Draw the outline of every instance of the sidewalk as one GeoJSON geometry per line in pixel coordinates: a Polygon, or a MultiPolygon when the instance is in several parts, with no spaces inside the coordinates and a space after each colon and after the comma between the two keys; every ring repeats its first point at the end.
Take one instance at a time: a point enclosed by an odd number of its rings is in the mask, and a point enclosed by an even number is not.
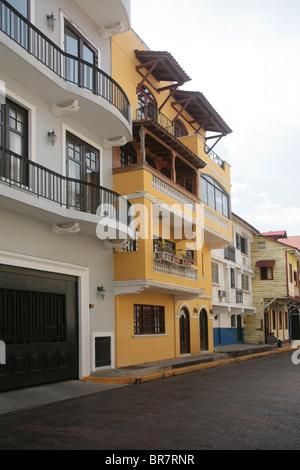
{"type": "Polygon", "coordinates": [[[284,347],[278,349],[277,346],[259,345],[253,345],[237,344],[239,345],[222,346],[216,347],[214,353],[208,353],[204,352],[199,355],[188,355],[177,358],[145,364],[98,372],[88,377],[84,377],[84,381],[78,380],[73,380],[0,393],[0,415],[40,406],[51,403],[67,400],[116,388],[129,384],[135,384],[191,372],[202,370],[213,367],[229,364],[236,361],[246,360],[270,354],[278,353],[291,350],[291,344],[285,344],[284,347]]]}
{"type": "Polygon", "coordinates": [[[109,369],[95,372],[88,377],[83,378],[84,381],[96,383],[124,384],[140,383],[190,372],[196,371],[227,364],[234,362],[263,356],[264,355],[291,350],[291,344],[286,344],[279,348],[275,345],[268,345],[234,344],[236,345],[220,346],[216,347],[213,353],[204,352],[198,355],[185,355],[178,358],[144,364],[140,364],[132,366],[115,369],[109,369]]]}

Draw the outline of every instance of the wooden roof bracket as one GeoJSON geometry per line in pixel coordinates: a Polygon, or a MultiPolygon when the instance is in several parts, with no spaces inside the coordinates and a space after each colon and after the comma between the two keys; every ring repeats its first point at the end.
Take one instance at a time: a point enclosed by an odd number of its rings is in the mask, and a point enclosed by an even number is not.
{"type": "Polygon", "coordinates": [[[168,96],[159,108],[159,111],[161,111],[161,110],[170,99],[173,95],[174,93],[181,84],[177,83],[179,84],[173,84],[167,87],[162,88],[156,91],[160,92],[168,89],[170,90],[170,92],[168,96]]]}
{"type": "Polygon", "coordinates": [[[157,65],[160,61],[161,60],[154,60],[156,61],[152,61],[147,64],[143,64],[138,66],[136,66],[136,71],[141,75],[142,79],[142,81],[138,84],[137,88],[137,92],[141,89],[142,85],[147,81],[154,89],[154,86],[148,81],[148,77],[150,76],[157,65]],[[150,65],[152,62],[152,65],[146,75],[142,75],[144,74],[140,71],[140,69],[145,68],[146,65],[150,65]]]}

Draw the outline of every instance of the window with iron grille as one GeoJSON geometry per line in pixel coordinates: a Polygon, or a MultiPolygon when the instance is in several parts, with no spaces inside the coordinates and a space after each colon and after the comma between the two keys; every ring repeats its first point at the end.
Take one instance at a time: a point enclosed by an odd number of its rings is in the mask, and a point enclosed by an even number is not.
{"type": "Polygon", "coordinates": [[[212,282],[216,284],[220,283],[219,282],[218,268],[218,264],[214,263],[212,263],[212,282]]]}
{"type": "Polygon", "coordinates": [[[135,304],[134,307],[134,335],[157,334],[165,334],[165,308],[162,306],[145,305],[135,304]]]}

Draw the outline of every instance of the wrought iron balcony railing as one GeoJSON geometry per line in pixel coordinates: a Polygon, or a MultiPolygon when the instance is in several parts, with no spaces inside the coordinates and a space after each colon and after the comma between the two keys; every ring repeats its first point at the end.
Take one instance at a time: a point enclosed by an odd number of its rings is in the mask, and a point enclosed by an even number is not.
{"type": "Polygon", "coordinates": [[[153,120],[156,122],[168,132],[172,135],[177,138],[183,137],[187,133],[178,125],[172,121],[168,118],[162,113],[153,105],[149,105],[138,108],[136,114],[136,118],[139,120],[145,119],[146,120],[153,120]]]}
{"type": "Polygon", "coordinates": [[[103,98],[116,107],[128,121],[129,119],[129,102],[125,93],[119,85],[107,74],[95,66],[75,56],[68,54],[62,50],[7,2],[4,0],[0,0],[0,30],[58,76],[66,81],[88,90],[98,96],[103,98]]]}
{"type": "Polygon", "coordinates": [[[131,218],[129,211],[131,205],[126,198],[111,190],[96,184],[63,176],[44,167],[0,146],[0,181],[14,187],[18,188],[35,195],[39,198],[43,198],[58,204],[59,206],[95,215],[102,215],[125,225],[130,226],[131,218]]]}
{"type": "Polygon", "coordinates": [[[205,144],[205,149],[204,147],[205,152],[220,168],[224,169],[224,161],[212,150],[205,144]]]}
{"type": "MultiPolygon", "coordinates": [[[[167,131],[172,135],[177,138],[183,137],[187,135],[187,132],[175,122],[172,121],[168,118],[162,113],[153,105],[149,105],[138,108],[136,113],[136,117],[138,120],[145,119],[149,119],[153,120],[163,127],[167,131]]],[[[204,144],[204,151],[220,168],[224,169],[224,162],[208,145],[204,144]]]]}

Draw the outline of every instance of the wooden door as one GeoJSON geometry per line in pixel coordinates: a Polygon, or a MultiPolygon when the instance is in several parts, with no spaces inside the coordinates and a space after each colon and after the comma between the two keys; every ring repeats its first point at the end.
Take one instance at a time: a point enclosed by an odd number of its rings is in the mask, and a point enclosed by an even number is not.
{"type": "Polygon", "coordinates": [[[200,324],[200,349],[201,351],[208,350],[208,327],[207,314],[205,310],[203,308],[200,313],[200,318],[199,316],[200,324]]]}
{"type": "Polygon", "coordinates": [[[180,354],[186,354],[190,353],[190,329],[189,318],[189,314],[186,308],[183,308],[180,312],[180,321],[179,319],[180,327],[180,354]]]}

